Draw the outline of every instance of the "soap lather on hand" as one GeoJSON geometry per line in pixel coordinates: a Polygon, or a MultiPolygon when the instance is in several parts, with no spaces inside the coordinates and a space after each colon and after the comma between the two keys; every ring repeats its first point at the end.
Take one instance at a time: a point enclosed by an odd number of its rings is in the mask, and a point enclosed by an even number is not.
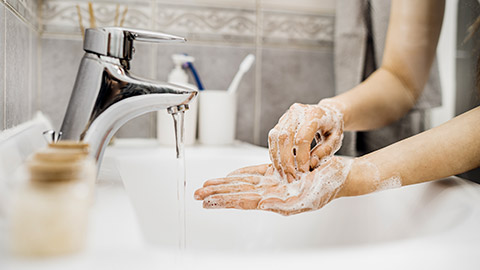
{"type": "Polygon", "coordinates": [[[351,167],[353,160],[332,156],[340,148],[343,135],[343,123],[341,114],[333,107],[329,106],[293,104],[269,134],[270,156],[273,163],[238,169],[224,178],[209,180],[204,183],[203,187],[195,191],[195,199],[202,200],[204,208],[220,208],[255,209],[271,211],[284,215],[290,215],[319,209],[335,198],[343,187],[351,167]],[[316,144],[314,148],[310,149],[311,142],[315,139],[316,144]]]}

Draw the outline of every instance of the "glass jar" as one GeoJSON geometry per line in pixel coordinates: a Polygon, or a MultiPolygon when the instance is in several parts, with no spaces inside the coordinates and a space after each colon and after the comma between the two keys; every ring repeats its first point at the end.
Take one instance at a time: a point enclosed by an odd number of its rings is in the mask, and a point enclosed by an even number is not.
{"type": "Polygon", "coordinates": [[[88,152],[80,148],[59,148],[51,147],[36,153],[27,161],[26,166],[28,173],[28,179],[17,188],[13,197],[11,206],[10,223],[11,249],[15,254],[27,256],[49,256],[70,253],[81,250],[85,244],[88,215],[92,200],[93,186],[96,173],[95,163],[92,158],[88,156],[88,152]]]}

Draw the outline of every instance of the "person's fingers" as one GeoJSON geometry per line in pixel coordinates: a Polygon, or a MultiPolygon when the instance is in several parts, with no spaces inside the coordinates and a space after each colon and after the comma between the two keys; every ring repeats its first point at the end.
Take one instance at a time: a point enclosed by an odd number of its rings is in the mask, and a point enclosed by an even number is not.
{"type": "Polygon", "coordinates": [[[310,111],[304,122],[299,126],[298,131],[295,137],[296,160],[297,164],[297,169],[301,172],[308,172],[310,168],[310,160],[311,158],[310,153],[312,140],[314,139],[317,132],[323,128],[320,121],[324,116],[324,111],[319,108],[314,110],[310,111]]]}
{"type": "Polygon", "coordinates": [[[289,131],[291,132],[286,132],[280,135],[278,143],[280,151],[280,167],[286,176],[289,183],[295,179],[296,175],[295,171],[296,171],[295,167],[293,151],[292,152],[293,146],[293,142],[294,130],[289,131]]]}
{"type": "Polygon", "coordinates": [[[271,164],[261,164],[263,165],[258,165],[250,166],[238,169],[233,171],[226,176],[228,177],[232,176],[245,175],[265,175],[265,173],[270,165],[271,164]]]}
{"type": "Polygon", "coordinates": [[[278,171],[281,176],[283,176],[283,172],[280,169],[279,160],[278,155],[279,157],[278,141],[279,131],[275,128],[271,130],[270,130],[268,138],[269,150],[270,158],[272,162],[274,168],[278,171]]]}
{"type": "Polygon", "coordinates": [[[261,176],[250,175],[248,176],[232,176],[223,178],[211,179],[204,182],[203,187],[218,185],[235,184],[247,183],[249,184],[256,185],[260,182],[261,178],[261,176]]]}
{"type": "Polygon", "coordinates": [[[266,178],[267,177],[271,177],[274,176],[277,172],[274,166],[272,165],[274,164],[270,164],[267,169],[265,173],[266,178]]]}
{"type": "Polygon", "coordinates": [[[262,197],[260,194],[254,193],[238,193],[234,194],[219,194],[210,196],[205,199],[203,203],[203,207],[208,209],[223,208],[248,209],[257,209],[258,204],[262,197]]]}
{"type": "MultiPolygon", "coordinates": [[[[269,133],[269,149],[270,157],[275,168],[279,172],[281,177],[284,177],[286,172],[284,166],[282,163],[282,156],[285,150],[281,141],[285,142],[285,139],[295,132],[297,123],[297,117],[298,109],[302,106],[299,104],[293,104],[286,113],[282,116],[277,124],[269,133]]],[[[289,152],[293,151],[290,148],[288,151],[289,152]]]]}
{"type": "Polygon", "coordinates": [[[317,144],[311,151],[310,160],[310,168],[316,168],[319,164],[319,163],[324,157],[331,156],[340,148],[343,137],[343,129],[339,123],[330,129],[326,129],[322,135],[323,139],[322,143],[317,144]]]}
{"type": "Polygon", "coordinates": [[[216,194],[231,193],[235,193],[251,191],[255,190],[256,188],[254,185],[245,183],[239,183],[237,184],[217,185],[207,186],[199,189],[195,191],[194,196],[195,200],[202,200],[207,197],[216,194]]]}

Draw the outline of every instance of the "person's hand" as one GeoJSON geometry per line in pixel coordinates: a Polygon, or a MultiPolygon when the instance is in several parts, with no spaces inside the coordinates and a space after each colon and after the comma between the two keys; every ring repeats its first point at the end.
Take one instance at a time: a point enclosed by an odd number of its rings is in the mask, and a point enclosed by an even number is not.
{"type": "Polygon", "coordinates": [[[303,174],[300,179],[289,183],[285,178],[281,177],[271,164],[248,167],[230,173],[227,177],[205,181],[204,186],[195,192],[195,199],[203,201],[203,208],[220,208],[253,209],[272,211],[284,215],[290,215],[319,209],[335,198],[342,188],[349,173],[353,160],[339,157],[332,157],[314,170],[303,174]]]}
{"type": "Polygon", "coordinates": [[[278,123],[269,133],[269,152],[273,165],[278,172],[290,182],[298,178],[300,174],[308,172],[315,168],[320,164],[322,160],[331,156],[340,148],[343,137],[343,117],[336,105],[327,101],[316,105],[293,104],[285,114],[280,119],[278,123]],[[314,139],[316,143],[315,147],[311,150],[311,144],[314,139]]]}

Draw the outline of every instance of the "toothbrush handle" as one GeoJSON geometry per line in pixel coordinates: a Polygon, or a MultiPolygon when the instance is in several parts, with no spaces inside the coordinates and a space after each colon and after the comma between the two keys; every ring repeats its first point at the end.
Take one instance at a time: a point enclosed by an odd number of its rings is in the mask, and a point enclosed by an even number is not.
{"type": "Polygon", "coordinates": [[[199,91],[204,90],[204,87],[196,71],[196,70],[191,62],[188,62],[187,64],[196,82],[199,91]]]}
{"type": "Polygon", "coordinates": [[[241,80],[244,74],[244,72],[240,71],[235,76],[227,91],[232,94],[236,92],[238,88],[240,80],[241,80]]]}

